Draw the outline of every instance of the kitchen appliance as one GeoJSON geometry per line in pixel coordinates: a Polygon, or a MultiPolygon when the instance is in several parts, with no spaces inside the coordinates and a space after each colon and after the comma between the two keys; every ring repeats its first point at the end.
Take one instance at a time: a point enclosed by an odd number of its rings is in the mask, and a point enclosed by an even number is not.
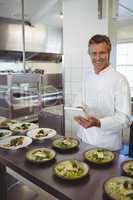
{"type": "Polygon", "coordinates": [[[26,121],[33,121],[38,120],[38,113],[44,108],[49,106],[53,106],[64,103],[63,102],[63,94],[61,89],[56,88],[52,85],[43,85],[42,87],[41,74],[33,73],[13,73],[11,74],[0,74],[0,115],[11,119],[18,119],[26,121]]]}

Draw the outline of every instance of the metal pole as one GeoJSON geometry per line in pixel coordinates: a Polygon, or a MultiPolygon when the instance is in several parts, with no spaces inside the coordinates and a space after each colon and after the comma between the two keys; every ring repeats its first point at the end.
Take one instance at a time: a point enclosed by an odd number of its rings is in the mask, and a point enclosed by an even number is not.
{"type": "Polygon", "coordinates": [[[98,0],[98,19],[102,19],[103,15],[102,11],[103,7],[103,0],[98,0]]]}
{"type": "Polygon", "coordinates": [[[25,63],[26,65],[25,60],[25,28],[24,15],[24,0],[21,0],[22,16],[22,37],[23,51],[23,55],[22,53],[23,57],[22,56],[23,60],[23,67],[25,73],[26,68],[25,63]]]}
{"type": "Polygon", "coordinates": [[[5,165],[4,165],[0,163],[0,200],[7,200],[7,190],[6,175],[6,169],[5,165]]]}

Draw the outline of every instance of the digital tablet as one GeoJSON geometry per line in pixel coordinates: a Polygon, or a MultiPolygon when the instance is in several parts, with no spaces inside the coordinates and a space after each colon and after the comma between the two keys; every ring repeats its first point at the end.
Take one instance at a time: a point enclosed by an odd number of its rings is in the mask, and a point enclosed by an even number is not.
{"type": "Polygon", "coordinates": [[[81,108],[73,107],[64,107],[65,110],[71,112],[69,113],[73,115],[73,117],[77,116],[81,116],[86,118],[89,117],[89,116],[86,111],[81,108]]]}

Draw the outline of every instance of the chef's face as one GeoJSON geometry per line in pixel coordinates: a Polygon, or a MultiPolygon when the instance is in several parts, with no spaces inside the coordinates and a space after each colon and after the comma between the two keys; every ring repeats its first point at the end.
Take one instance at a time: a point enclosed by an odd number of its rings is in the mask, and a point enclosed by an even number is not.
{"type": "Polygon", "coordinates": [[[100,42],[102,43],[95,43],[90,45],[89,50],[90,57],[94,68],[95,73],[98,74],[104,69],[108,67],[109,65],[109,58],[108,45],[104,42],[100,42]]]}

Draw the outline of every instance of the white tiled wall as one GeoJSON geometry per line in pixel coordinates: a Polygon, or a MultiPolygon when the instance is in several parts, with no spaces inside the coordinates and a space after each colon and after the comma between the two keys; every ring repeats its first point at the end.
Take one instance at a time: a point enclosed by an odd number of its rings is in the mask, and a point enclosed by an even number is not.
{"type": "Polygon", "coordinates": [[[78,126],[76,122],[74,120],[74,116],[73,112],[72,112],[69,110],[65,110],[65,124],[67,128],[66,129],[66,133],[65,131],[66,136],[76,137],[76,133],[78,126]]]}
{"type": "Polygon", "coordinates": [[[72,76],[71,78],[72,75],[72,71],[71,73],[72,69],[70,67],[66,67],[64,71],[65,77],[66,82],[71,82],[72,76]]]}
{"type": "Polygon", "coordinates": [[[71,71],[72,75],[71,73],[72,78],[71,76],[71,81],[76,82],[80,82],[82,80],[83,76],[83,68],[79,67],[73,67],[71,71]]]}
{"type": "MultiPolygon", "coordinates": [[[[97,0],[77,0],[79,1],[72,0],[64,1],[63,6],[63,12],[64,16],[63,21],[63,34],[64,56],[64,64],[63,64],[65,76],[65,102],[66,106],[71,106],[73,102],[75,96],[81,89],[82,81],[89,72],[92,66],[90,59],[88,55],[88,41],[91,36],[98,33],[103,34],[108,34],[109,30],[108,21],[109,16],[108,15],[108,4],[109,0],[103,0],[106,5],[107,9],[106,13],[103,19],[98,20],[97,0]]],[[[69,114],[66,113],[65,117],[66,125],[66,134],[72,135],[76,135],[76,131],[77,127],[73,121],[72,117],[69,110],[69,114]]]]}

